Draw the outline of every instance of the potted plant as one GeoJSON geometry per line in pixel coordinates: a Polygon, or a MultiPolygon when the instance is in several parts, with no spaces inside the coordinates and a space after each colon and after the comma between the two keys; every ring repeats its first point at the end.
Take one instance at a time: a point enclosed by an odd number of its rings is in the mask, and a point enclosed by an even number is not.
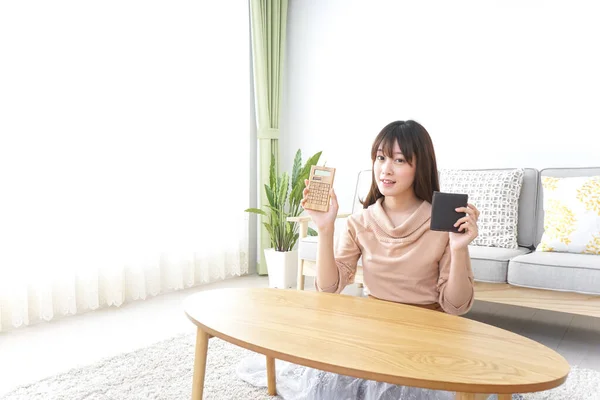
{"type": "MultiPolygon", "coordinates": [[[[275,156],[271,156],[269,183],[264,185],[268,204],[263,206],[264,210],[256,208],[247,208],[246,212],[254,213],[265,217],[263,223],[270,237],[271,247],[264,250],[270,287],[285,288],[294,287],[297,274],[297,252],[294,248],[299,236],[297,223],[287,221],[287,217],[298,217],[303,211],[300,204],[305,186],[305,179],[308,179],[312,166],[317,164],[322,152],[318,152],[308,159],[306,163],[302,166],[301,150],[298,150],[295,156],[291,176],[286,172],[280,175],[276,174],[275,156]]],[[[316,235],[315,231],[309,227],[309,235],[316,235]]]]}

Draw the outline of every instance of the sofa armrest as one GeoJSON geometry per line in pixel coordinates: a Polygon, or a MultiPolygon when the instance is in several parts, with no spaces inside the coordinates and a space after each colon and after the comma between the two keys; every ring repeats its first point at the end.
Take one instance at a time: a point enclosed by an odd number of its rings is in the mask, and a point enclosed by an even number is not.
{"type": "MultiPolygon", "coordinates": [[[[306,237],[308,233],[308,224],[311,220],[311,216],[299,216],[297,217],[288,217],[286,220],[289,222],[295,222],[299,223],[300,232],[299,233],[299,239],[306,237]]],[[[338,213],[335,218],[346,218],[352,214],[350,213],[338,213]]]]}
{"type": "Polygon", "coordinates": [[[300,216],[296,217],[288,217],[287,220],[289,222],[297,222],[301,223],[308,222],[311,220],[311,217],[307,216],[300,216]]]}
{"type": "Polygon", "coordinates": [[[336,218],[340,219],[338,218],[346,218],[350,216],[352,214],[350,213],[338,213],[336,217],[336,218]]]}

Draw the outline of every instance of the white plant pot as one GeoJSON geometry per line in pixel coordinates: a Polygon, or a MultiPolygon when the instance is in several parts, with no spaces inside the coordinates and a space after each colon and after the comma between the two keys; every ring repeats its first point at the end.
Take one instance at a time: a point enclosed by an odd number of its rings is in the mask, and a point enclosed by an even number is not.
{"type": "Polygon", "coordinates": [[[279,288],[283,289],[296,287],[298,263],[298,254],[297,250],[286,252],[275,251],[272,247],[264,250],[265,258],[267,266],[270,288],[279,288]]]}

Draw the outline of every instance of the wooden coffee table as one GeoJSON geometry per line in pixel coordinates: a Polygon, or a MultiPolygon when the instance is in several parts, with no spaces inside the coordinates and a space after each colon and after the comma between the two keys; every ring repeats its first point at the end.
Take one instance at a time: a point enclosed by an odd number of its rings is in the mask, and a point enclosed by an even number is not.
{"type": "Polygon", "coordinates": [[[497,393],[500,400],[509,400],[512,393],[536,392],[557,387],[566,380],[570,367],[564,358],[554,351],[534,341],[511,332],[475,321],[421,308],[366,298],[335,294],[304,291],[260,288],[256,289],[220,289],[201,292],[188,297],[184,303],[185,313],[197,327],[192,399],[198,400],[202,398],[209,337],[216,337],[266,356],[269,394],[275,395],[275,359],[354,377],[402,385],[457,392],[456,399],[482,399],[477,393],[497,393]]]}

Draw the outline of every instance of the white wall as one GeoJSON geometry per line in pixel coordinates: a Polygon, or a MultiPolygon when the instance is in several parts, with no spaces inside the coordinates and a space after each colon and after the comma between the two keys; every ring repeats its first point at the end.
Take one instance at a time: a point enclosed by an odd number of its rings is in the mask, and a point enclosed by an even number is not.
{"type": "Polygon", "coordinates": [[[299,147],[305,156],[322,149],[328,166],[336,167],[336,188],[342,210],[349,210],[357,171],[370,167],[370,144],[383,126],[394,120],[415,119],[424,125],[433,138],[440,168],[600,166],[600,6],[594,1],[505,0],[501,1],[462,1],[290,0],[281,144],[282,169],[291,169],[293,155],[299,147]]]}

